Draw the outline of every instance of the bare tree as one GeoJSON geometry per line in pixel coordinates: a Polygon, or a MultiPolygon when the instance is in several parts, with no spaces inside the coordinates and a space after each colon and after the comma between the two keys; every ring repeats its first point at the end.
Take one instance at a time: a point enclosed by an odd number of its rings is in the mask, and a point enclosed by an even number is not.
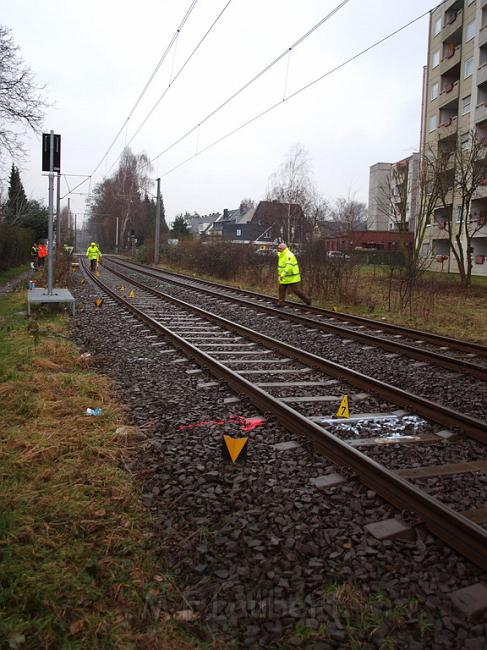
{"type": "Polygon", "coordinates": [[[456,261],[459,271],[461,282],[464,287],[470,286],[473,263],[472,256],[473,250],[472,241],[475,235],[486,223],[486,214],[472,214],[472,201],[479,199],[482,192],[481,188],[487,183],[487,147],[476,131],[471,131],[465,141],[457,144],[454,152],[449,153],[447,169],[440,171],[439,183],[442,190],[441,197],[445,210],[456,203],[457,209],[454,220],[452,214],[444,222],[444,227],[447,232],[449,249],[456,261]]]}
{"type": "Polygon", "coordinates": [[[357,201],[350,195],[346,198],[337,198],[330,210],[330,218],[336,225],[338,230],[345,232],[349,232],[359,230],[364,230],[367,223],[367,210],[365,204],[357,201]]]}
{"type": "Polygon", "coordinates": [[[10,31],[7,27],[0,25],[0,155],[6,151],[15,159],[26,154],[22,144],[23,129],[27,127],[36,132],[41,130],[44,112],[46,104],[42,94],[43,88],[36,86],[33,74],[23,61],[19,54],[19,49],[15,44],[10,31]]]}
{"type": "Polygon", "coordinates": [[[444,173],[448,168],[448,157],[443,154],[439,156],[431,149],[419,159],[419,170],[417,187],[409,188],[410,176],[407,164],[394,165],[386,182],[379,190],[377,209],[385,215],[399,233],[399,243],[405,265],[400,269],[401,279],[399,292],[401,307],[412,309],[412,297],[419,278],[430,264],[430,258],[424,254],[423,248],[426,230],[432,219],[442,195],[447,189],[447,183],[444,173]],[[416,198],[415,227],[412,245],[407,234],[409,230],[409,202],[411,188],[415,194],[416,198]]]}
{"type": "Polygon", "coordinates": [[[135,155],[127,147],[123,153],[117,170],[114,174],[97,185],[89,202],[89,223],[92,236],[106,249],[113,248],[115,241],[116,224],[118,220],[119,246],[125,247],[131,230],[140,231],[145,228],[145,221],[148,216],[144,205],[143,198],[149,187],[150,180],[147,174],[150,170],[148,158],[145,154],[135,155]]]}
{"type": "Polygon", "coordinates": [[[312,175],[309,156],[307,150],[299,143],[292,146],[286,158],[275,173],[270,176],[266,200],[274,200],[288,204],[288,216],[284,235],[288,242],[293,242],[297,231],[296,215],[300,213],[291,209],[292,203],[301,206],[305,219],[312,225],[313,221],[313,215],[316,211],[318,193],[314,187],[311,177],[312,175]]]}

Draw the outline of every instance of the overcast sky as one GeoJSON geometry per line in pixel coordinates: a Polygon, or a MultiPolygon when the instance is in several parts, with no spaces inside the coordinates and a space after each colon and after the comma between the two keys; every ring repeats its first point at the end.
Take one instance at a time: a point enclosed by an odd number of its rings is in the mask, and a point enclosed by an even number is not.
{"type": "MultiPolygon", "coordinates": [[[[271,70],[188,138],[155,161],[150,176],[160,176],[167,218],[184,211],[204,213],[237,207],[244,196],[258,201],[265,196],[269,176],[276,170],[294,143],[300,143],[309,151],[316,187],[329,200],[352,193],[357,199],[367,202],[369,166],[379,161],[397,161],[419,148],[422,69],[426,59],[428,26],[427,17],[220,143],[167,175],[173,167],[257,114],[361,50],[434,6],[429,0],[352,0],[271,70]]],[[[13,0],[3,3],[1,22],[12,30],[23,57],[45,89],[50,104],[44,128],[62,135],[62,172],[68,174],[92,174],[126,118],[191,4],[191,0],[83,0],[13,0]]],[[[232,0],[209,36],[168,91],[160,105],[130,145],[135,153],[145,152],[152,159],[190,129],[338,5],[340,0],[232,0]]],[[[228,0],[198,0],[172,49],[106,160],[92,179],[91,186],[115,170],[117,156],[228,0]]],[[[47,199],[47,179],[41,175],[41,138],[29,135],[27,142],[31,157],[20,165],[26,193],[33,198],[47,199]]],[[[85,212],[84,196],[72,195],[70,208],[80,216],[85,212]]],[[[3,179],[7,178],[11,160],[4,162],[3,179]]],[[[70,189],[82,179],[67,178],[70,189]]],[[[64,180],[61,193],[69,191],[64,180]]],[[[88,182],[79,191],[89,190],[88,182]]]]}

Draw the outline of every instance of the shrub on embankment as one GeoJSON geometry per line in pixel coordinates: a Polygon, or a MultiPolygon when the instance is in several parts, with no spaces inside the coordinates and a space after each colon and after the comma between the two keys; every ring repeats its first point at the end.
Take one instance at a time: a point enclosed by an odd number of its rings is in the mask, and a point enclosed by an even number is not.
{"type": "MultiPolygon", "coordinates": [[[[175,246],[164,244],[161,249],[161,263],[175,269],[196,274],[202,277],[207,277],[273,292],[277,289],[277,255],[274,248],[265,252],[258,252],[254,246],[217,241],[194,240],[182,240],[175,246]]],[[[355,303],[357,299],[357,266],[328,258],[322,242],[316,240],[299,250],[295,250],[302,272],[304,289],[312,294],[314,300],[321,302],[332,301],[355,303]]],[[[153,248],[139,249],[139,260],[150,263],[153,258],[153,248]]]]}
{"type": "Polygon", "coordinates": [[[34,238],[34,233],[31,229],[23,228],[6,224],[0,224],[0,271],[17,266],[30,260],[30,251],[34,238]]]}

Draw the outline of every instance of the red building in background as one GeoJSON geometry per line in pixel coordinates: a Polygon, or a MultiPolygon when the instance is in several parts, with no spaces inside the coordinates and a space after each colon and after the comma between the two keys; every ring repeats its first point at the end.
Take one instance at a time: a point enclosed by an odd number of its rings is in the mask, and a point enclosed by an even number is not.
{"type": "Polygon", "coordinates": [[[412,246],[414,234],[410,232],[386,231],[353,231],[349,232],[325,237],[325,247],[327,251],[339,251],[346,252],[358,249],[362,250],[366,249],[393,252],[401,250],[401,238],[411,246],[412,246]]]}

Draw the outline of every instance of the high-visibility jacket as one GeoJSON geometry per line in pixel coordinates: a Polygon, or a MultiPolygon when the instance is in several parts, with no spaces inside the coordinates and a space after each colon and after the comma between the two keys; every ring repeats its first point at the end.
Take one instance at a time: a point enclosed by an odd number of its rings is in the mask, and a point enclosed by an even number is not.
{"type": "Polygon", "coordinates": [[[287,248],[283,251],[278,252],[278,267],[277,267],[279,279],[279,284],[289,284],[301,282],[301,278],[297,260],[294,254],[287,248]]]}
{"type": "Polygon", "coordinates": [[[98,247],[96,246],[92,246],[90,245],[86,251],[86,255],[90,261],[93,260],[99,260],[101,257],[101,253],[98,247]]]}
{"type": "Polygon", "coordinates": [[[43,244],[40,244],[38,247],[38,256],[39,258],[43,258],[47,256],[48,252],[47,250],[47,246],[43,244]]]}

